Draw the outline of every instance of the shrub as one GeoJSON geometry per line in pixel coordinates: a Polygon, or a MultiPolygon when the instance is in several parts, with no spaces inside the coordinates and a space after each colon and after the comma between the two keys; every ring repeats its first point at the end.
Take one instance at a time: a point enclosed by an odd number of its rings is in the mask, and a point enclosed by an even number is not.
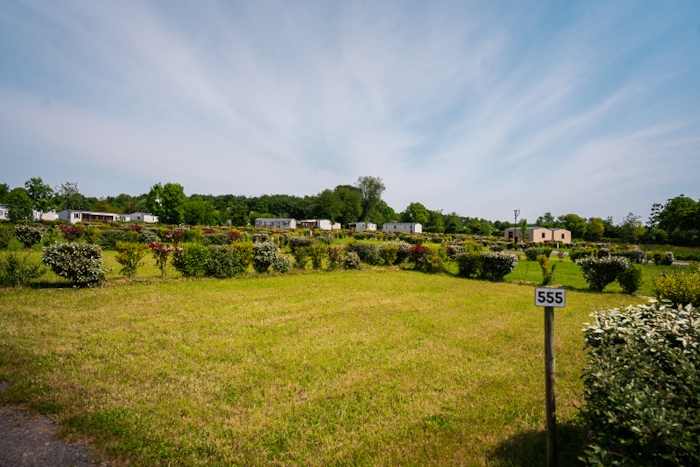
{"type": "Polygon", "coordinates": [[[616,252],[611,255],[618,256],[627,258],[631,263],[638,264],[643,264],[647,257],[646,253],[642,251],[638,250],[627,250],[629,251],[616,252]]]}
{"type": "Polygon", "coordinates": [[[115,258],[117,262],[123,266],[120,272],[120,274],[130,277],[134,277],[138,268],[142,265],[142,261],[149,251],[149,247],[141,243],[123,242],[117,241],[116,246],[117,250],[119,253],[115,258]]]}
{"type": "Polygon", "coordinates": [[[14,228],[12,224],[6,223],[8,224],[2,223],[4,224],[0,224],[0,249],[4,249],[8,247],[12,241],[14,237],[14,228]]]}
{"type": "Polygon", "coordinates": [[[327,256],[329,247],[326,243],[317,242],[310,246],[310,253],[312,264],[313,269],[321,269],[323,261],[327,256]]]}
{"type": "Polygon", "coordinates": [[[587,365],[583,372],[585,401],[581,413],[583,422],[589,427],[591,441],[582,459],[587,465],[650,466],[681,466],[700,465],[700,451],[697,446],[700,435],[700,375],[700,314],[697,309],[639,305],[622,310],[606,310],[594,314],[595,322],[584,329],[587,365]]]}
{"type": "Polygon", "coordinates": [[[529,248],[524,250],[525,255],[527,260],[532,261],[537,261],[538,256],[542,255],[543,253],[543,249],[537,248],[529,248]]]}
{"type": "Polygon", "coordinates": [[[191,229],[185,230],[185,236],[184,241],[190,243],[201,242],[204,235],[203,231],[200,227],[196,227],[191,229]]]}
{"type": "Polygon", "coordinates": [[[629,268],[619,273],[617,277],[617,281],[620,285],[625,293],[633,294],[641,288],[643,281],[643,273],[642,266],[635,263],[631,263],[629,268]]]}
{"type": "Polygon", "coordinates": [[[306,269],[306,267],[311,255],[311,246],[297,246],[292,250],[292,254],[296,262],[296,266],[301,269],[306,269]]]}
{"type": "Polygon", "coordinates": [[[273,265],[274,269],[281,273],[285,273],[292,269],[292,259],[289,255],[278,253],[276,257],[273,265]]]}
{"type": "Polygon", "coordinates": [[[342,254],[343,248],[339,247],[330,247],[328,250],[328,255],[327,266],[328,270],[334,270],[342,266],[342,262],[343,258],[342,254]]]}
{"type": "Polygon", "coordinates": [[[152,252],[153,256],[156,261],[156,266],[160,269],[162,278],[167,277],[167,265],[168,259],[173,252],[175,251],[175,247],[165,244],[161,244],[157,242],[152,242],[149,246],[150,251],[152,252]]]}
{"type": "Polygon", "coordinates": [[[661,263],[663,265],[672,265],[675,260],[674,254],[672,251],[668,251],[664,253],[664,255],[663,259],[661,263]]]}
{"type": "Polygon", "coordinates": [[[510,274],[517,266],[519,260],[518,256],[512,253],[500,252],[482,252],[481,255],[482,276],[490,279],[493,281],[502,281],[506,275],[510,274]]]}
{"type": "Polygon", "coordinates": [[[398,245],[394,243],[388,243],[381,246],[381,256],[384,261],[386,265],[391,266],[396,262],[398,255],[398,245]]]}
{"type": "Polygon", "coordinates": [[[207,267],[209,251],[207,247],[199,243],[185,243],[180,247],[176,247],[173,257],[173,265],[183,276],[190,277],[200,277],[205,275],[207,271],[207,267]]]}
{"type": "Polygon", "coordinates": [[[457,263],[460,277],[467,277],[478,276],[481,270],[481,252],[464,252],[456,255],[454,259],[457,263]]]}
{"type": "Polygon", "coordinates": [[[138,232],[139,238],[139,242],[148,245],[157,241],[158,243],[159,237],[155,231],[150,229],[143,229],[138,232]]]}
{"type": "Polygon", "coordinates": [[[62,237],[69,242],[74,242],[82,238],[87,234],[84,228],[78,226],[66,225],[60,225],[59,227],[61,231],[62,237]]]}
{"type": "Polygon", "coordinates": [[[29,260],[29,253],[21,255],[16,252],[9,252],[8,254],[0,255],[0,287],[6,287],[10,286],[14,287],[27,284],[32,280],[37,278],[44,274],[45,268],[40,264],[29,260]]]}
{"type": "Polygon", "coordinates": [[[351,236],[356,240],[364,240],[365,238],[365,234],[360,232],[356,232],[358,233],[355,233],[351,236]]]}
{"type": "Polygon", "coordinates": [[[245,239],[244,235],[238,232],[233,231],[229,231],[226,235],[227,235],[229,242],[230,243],[243,241],[245,239]]]}
{"type": "Polygon", "coordinates": [[[455,256],[461,253],[465,250],[464,249],[462,245],[446,245],[446,249],[448,257],[453,260],[454,260],[455,256]]]}
{"type": "Polygon", "coordinates": [[[271,238],[269,234],[262,232],[257,232],[252,234],[252,239],[253,243],[261,243],[270,242],[271,238]]]}
{"type": "Polygon", "coordinates": [[[19,224],[15,228],[15,234],[18,240],[23,243],[26,248],[31,248],[31,246],[41,243],[41,240],[46,231],[43,227],[37,227],[26,225],[19,224]]]}
{"type": "Polygon", "coordinates": [[[678,305],[684,305],[691,304],[696,307],[700,307],[700,274],[693,272],[674,272],[670,274],[665,273],[657,279],[653,286],[653,290],[657,298],[668,300],[678,305]]]}
{"type": "Polygon", "coordinates": [[[421,245],[415,245],[409,248],[409,261],[414,263],[414,268],[418,270],[423,270],[426,259],[429,252],[429,248],[421,245]]]}
{"type": "Polygon", "coordinates": [[[297,248],[304,247],[309,247],[314,242],[313,238],[309,237],[299,236],[301,237],[291,237],[288,242],[288,245],[293,253],[297,248]]]}
{"type": "Polygon", "coordinates": [[[350,243],[346,248],[348,252],[354,252],[358,255],[362,262],[372,265],[378,265],[381,261],[380,247],[379,245],[364,243],[350,243]]]}
{"type": "Polygon", "coordinates": [[[85,285],[97,284],[103,282],[107,271],[103,267],[102,249],[97,245],[73,242],[69,243],[57,243],[43,247],[41,256],[43,263],[50,267],[53,272],[78,284],[85,285]]]}
{"type": "Polygon", "coordinates": [[[115,229],[108,229],[103,231],[98,240],[98,244],[104,249],[108,249],[115,250],[116,248],[117,242],[130,242],[134,243],[139,241],[139,233],[131,230],[115,229]]]}
{"type": "Polygon", "coordinates": [[[85,238],[87,242],[93,244],[97,244],[102,232],[101,228],[94,226],[89,226],[85,232],[85,238]]]}
{"type": "Polygon", "coordinates": [[[569,255],[572,261],[576,261],[577,260],[594,256],[596,254],[596,250],[589,248],[590,249],[586,249],[572,250],[569,255]]]}
{"type": "Polygon", "coordinates": [[[227,278],[247,271],[247,265],[243,264],[237,250],[234,249],[227,245],[210,245],[208,248],[208,257],[206,271],[206,275],[221,278],[227,278]]]}
{"type": "Polygon", "coordinates": [[[254,255],[254,248],[252,243],[248,242],[235,242],[230,245],[231,249],[235,251],[242,268],[241,272],[246,272],[253,261],[254,255]]]}
{"type": "Polygon", "coordinates": [[[180,245],[178,244],[185,242],[186,234],[184,230],[172,230],[166,232],[166,240],[169,242],[175,243],[175,245],[180,245]]]}
{"type": "Polygon", "coordinates": [[[362,262],[358,254],[353,251],[348,251],[343,260],[343,267],[346,269],[355,269],[357,270],[362,269],[362,262]]]}
{"type": "Polygon", "coordinates": [[[409,252],[411,245],[405,242],[401,241],[391,241],[384,244],[384,246],[389,245],[397,245],[397,256],[394,264],[400,264],[406,261],[409,257],[409,252]]]}
{"type": "Polygon", "coordinates": [[[544,254],[542,254],[537,257],[537,260],[541,268],[542,272],[543,280],[542,285],[549,285],[553,282],[554,278],[554,271],[556,264],[552,265],[551,271],[549,268],[549,258],[544,254]]]}
{"type": "Polygon", "coordinates": [[[447,250],[439,246],[430,246],[429,249],[428,255],[426,256],[424,266],[424,272],[432,273],[436,273],[444,271],[444,262],[447,257],[447,250]]]}
{"type": "Polygon", "coordinates": [[[201,239],[201,243],[205,245],[229,245],[229,237],[225,234],[220,232],[218,233],[205,234],[201,239]]]}
{"type": "Polygon", "coordinates": [[[279,250],[278,246],[270,240],[265,241],[259,241],[253,244],[253,249],[254,253],[253,264],[254,269],[259,273],[263,273],[268,271],[268,269],[276,263],[279,250]]]}
{"type": "Polygon", "coordinates": [[[584,278],[589,284],[591,289],[597,291],[603,291],[605,287],[616,280],[619,274],[629,268],[629,262],[626,258],[620,257],[607,257],[601,258],[587,257],[587,258],[576,260],[575,263],[582,268],[584,278]]]}

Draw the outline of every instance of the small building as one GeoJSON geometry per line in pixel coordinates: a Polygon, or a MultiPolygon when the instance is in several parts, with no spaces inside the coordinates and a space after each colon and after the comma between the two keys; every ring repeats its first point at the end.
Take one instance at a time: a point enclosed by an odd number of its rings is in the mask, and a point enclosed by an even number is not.
{"type": "Polygon", "coordinates": [[[34,210],[33,211],[34,219],[36,220],[40,220],[51,221],[58,220],[58,215],[55,210],[53,210],[45,212],[34,210]]]}
{"type": "Polygon", "coordinates": [[[338,222],[334,222],[332,226],[332,230],[341,230],[342,228],[341,224],[338,222]]]}
{"type": "Polygon", "coordinates": [[[516,238],[520,241],[535,243],[540,243],[548,241],[553,242],[559,242],[567,244],[571,243],[571,232],[565,229],[560,228],[552,229],[544,227],[534,226],[532,227],[527,227],[524,236],[520,227],[510,227],[505,230],[504,235],[506,239],[511,241],[516,238]]]}
{"type": "Polygon", "coordinates": [[[113,213],[75,210],[70,210],[66,209],[59,212],[58,215],[58,219],[74,224],[80,222],[114,222],[122,220],[123,218],[122,214],[113,213]]]}
{"type": "Polygon", "coordinates": [[[8,213],[8,206],[0,204],[0,220],[9,220],[8,213]]]}
{"type": "Polygon", "coordinates": [[[159,220],[158,216],[152,215],[151,213],[141,212],[134,212],[126,215],[125,219],[127,222],[131,221],[135,221],[147,223],[157,223],[159,220]]]}
{"type": "Polygon", "coordinates": [[[307,220],[302,220],[298,222],[299,228],[303,228],[313,230],[313,229],[328,230],[333,230],[333,223],[328,219],[305,219],[307,220]]]}
{"type": "Polygon", "coordinates": [[[382,231],[386,232],[405,233],[422,233],[422,224],[414,222],[393,222],[383,224],[382,231]]]}
{"type": "Polygon", "coordinates": [[[366,222],[368,223],[362,222],[353,222],[348,224],[348,228],[351,230],[358,231],[376,231],[377,229],[377,224],[366,222]]]}
{"type": "Polygon", "coordinates": [[[255,228],[265,228],[288,229],[297,229],[297,223],[296,219],[290,218],[257,218],[255,221],[255,228]]]}

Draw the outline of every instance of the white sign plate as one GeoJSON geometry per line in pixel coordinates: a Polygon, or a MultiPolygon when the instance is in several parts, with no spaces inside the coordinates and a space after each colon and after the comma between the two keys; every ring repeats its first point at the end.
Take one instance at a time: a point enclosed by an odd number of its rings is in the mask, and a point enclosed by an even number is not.
{"type": "Polygon", "coordinates": [[[535,306],[542,307],[556,307],[561,308],[565,307],[565,289],[545,288],[535,288],[535,306]]]}

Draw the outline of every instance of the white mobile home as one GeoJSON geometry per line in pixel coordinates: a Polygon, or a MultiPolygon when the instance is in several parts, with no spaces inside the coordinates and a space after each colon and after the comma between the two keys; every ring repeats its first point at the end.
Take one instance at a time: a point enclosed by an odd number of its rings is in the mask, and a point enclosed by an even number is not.
{"type": "Polygon", "coordinates": [[[297,223],[296,219],[290,218],[257,218],[255,221],[255,228],[266,228],[289,229],[297,229],[297,223]]]}
{"type": "Polygon", "coordinates": [[[413,222],[394,222],[390,223],[385,223],[382,228],[383,232],[408,233],[412,234],[415,233],[422,233],[422,224],[413,222]]]}

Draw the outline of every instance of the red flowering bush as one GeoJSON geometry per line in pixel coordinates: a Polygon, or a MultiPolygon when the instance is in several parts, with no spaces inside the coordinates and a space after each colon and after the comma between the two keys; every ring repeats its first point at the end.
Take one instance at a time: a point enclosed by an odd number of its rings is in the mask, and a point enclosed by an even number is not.
{"type": "Polygon", "coordinates": [[[233,231],[229,231],[227,234],[230,241],[233,242],[239,242],[244,240],[244,235],[238,232],[233,231]]]}
{"type": "Polygon", "coordinates": [[[134,231],[138,232],[144,229],[145,228],[141,225],[137,224],[132,224],[131,226],[131,230],[134,231]]]}
{"type": "Polygon", "coordinates": [[[69,242],[74,242],[86,236],[86,232],[84,228],[70,225],[61,225],[60,227],[62,236],[69,242]]]}
{"type": "Polygon", "coordinates": [[[177,245],[185,240],[186,235],[185,231],[181,230],[171,230],[173,231],[168,231],[166,234],[166,238],[177,245]]]}
{"type": "Polygon", "coordinates": [[[161,270],[161,277],[167,277],[167,265],[168,259],[175,250],[177,248],[166,244],[161,244],[157,242],[152,242],[154,243],[149,244],[149,248],[155,258],[157,267],[161,270]]]}

